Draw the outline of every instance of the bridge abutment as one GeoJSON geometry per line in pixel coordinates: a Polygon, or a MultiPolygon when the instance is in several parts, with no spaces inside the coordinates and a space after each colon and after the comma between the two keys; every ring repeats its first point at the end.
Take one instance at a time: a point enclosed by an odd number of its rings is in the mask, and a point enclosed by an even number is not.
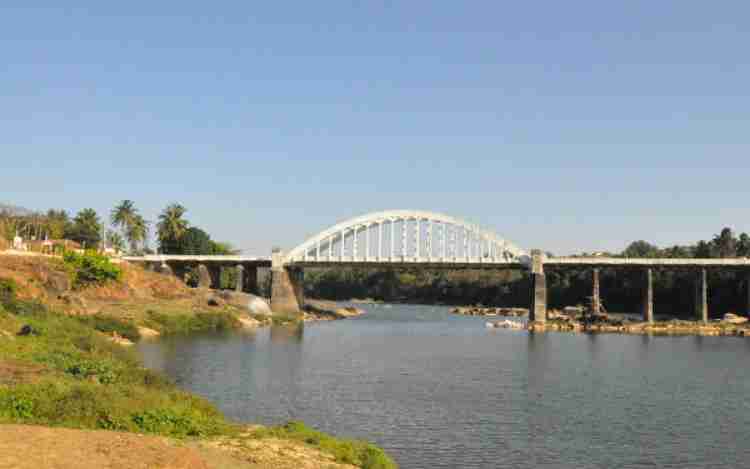
{"type": "Polygon", "coordinates": [[[544,271],[542,252],[539,250],[534,250],[530,253],[532,258],[531,265],[531,282],[532,286],[531,299],[531,303],[529,317],[529,322],[545,323],[547,314],[547,292],[546,277],[544,271]]]}

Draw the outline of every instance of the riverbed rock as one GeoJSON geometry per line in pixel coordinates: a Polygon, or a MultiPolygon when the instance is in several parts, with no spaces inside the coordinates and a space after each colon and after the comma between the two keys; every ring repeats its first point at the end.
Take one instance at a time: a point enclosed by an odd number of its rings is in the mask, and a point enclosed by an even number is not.
{"type": "Polygon", "coordinates": [[[146,327],[140,326],[136,329],[138,329],[139,334],[141,337],[146,339],[159,337],[161,334],[160,332],[154,329],[146,327]]]}
{"type": "Polygon", "coordinates": [[[246,308],[250,314],[265,315],[272,316],[272,312],[268,303],[264,298],[252,294],[228,290],[224,290],[219,292],[215,292],[214,296],[218,298],[225,303],[241,308],[246,308]]]}
{"type": "Polygon", "coordinates": [[[743,317],[732,313],[728,313],[723,316],[723,321],[732,324],[743,324],[749,321],[747,317],[743,317]]]}

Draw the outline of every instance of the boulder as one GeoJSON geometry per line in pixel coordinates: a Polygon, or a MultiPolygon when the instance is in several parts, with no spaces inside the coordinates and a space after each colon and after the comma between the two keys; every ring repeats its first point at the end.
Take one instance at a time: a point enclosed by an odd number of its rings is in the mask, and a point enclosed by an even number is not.
{"type": "Polygon", "coordinates": [[[732,324],[743,324],[747,322],[748,322],[748,318],[744,317],[732,313],[728,313],[723,316],[723,321],[732,324]]]}
{"type": "Polygon", "coordinates": [[[268,315],[272,314],[269,304],[264,298],[251,294],[238,292],[231,290],[224,290],[219,292],[216,292],[214,296],[217,297],[225,303],[241,308],[246,308],[250,314],[268,315]]]}
{"type": "Polygon", "coordinates": [[[44,287],[55,294],[59,295],[69,291],[72,289],[72,283],[70,278],[67,274],[62,272],[51,271],[47,273],[47,277],[44,283],[44,287]]]}
{"type": "Polygon", "coordinates": [[[31,325],[25,324],[27,325],[22,326],[21,330],[16,334],[19,336],[23,336],[38,335],[38,331],[36,331],[31,325]]]}

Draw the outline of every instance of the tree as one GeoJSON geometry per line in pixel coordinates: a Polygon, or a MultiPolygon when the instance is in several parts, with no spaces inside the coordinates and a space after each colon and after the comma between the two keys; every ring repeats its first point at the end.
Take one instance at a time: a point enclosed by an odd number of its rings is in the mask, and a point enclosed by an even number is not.
{"type": "Polygon", "coordinates": [[[194,255],[209,255],[213,254],[213,246],[209,235],[201,229],[196,227],[189,227],[174,245],[171,254],[194,255]]]}
{"type": "Polygon", "coordinates": [[[159,216],[159,221],[157,224],[157,234],[161,252],[165,254],[172,254],[179,250],[178,242],[187,231],[189,224],[183,217],[187,210],[181,204],[173,203],[164,209],[164,210],[159,216]]]}
{"type": "Polygon", "coordinates": [[[70,227],[71,222],[67,213],[65,210],[57,210],[51,209],[47,211],[46,218],[46,225],[45,230],[50,239],[62,239],[65,235],[65,233],[70,227]]]}
{"type": "Polygon", "coordinates": [[[717,256],[723,258],[731,258],[737,256],[737,241],[731,229],[729,228],[724,228],[719,235],[715,236],[711,243],[717,256]]]}
{"type": "Polygon", "coordinates": [[[125,249],[125,241],[121,234],[116,231],[108,230],[106,236],[106,240],[108,245],[112,248],[119,252],[123,252],[125,249]]]}
{"type": "Polygon", "coordinates": [[[102,225],[96,211],[90,208],[79,211],[74,219],[72,224],[69,228],[69,231],[65,233],[66,238],[73,240],[81,244],[86,248],[92,249],[97,248],[101,240],[102,225]]]}
{"type": "Polygon", "coordinates": [[[750,236],[746,233],[742,233],[739,237],[737,244],[737,256],[742,257],[750,257],[750,236]]]}
{"type": "Polygon", "coordinates": [[[639,258],[643,258],[656,257],[659,252],[659,248],[645,241],[642,240],[633,242],[622,252],[622,256],[627,257],[639,258]]]}
{"type": "Polygon", "coordinates": [[[130,245],[131,251],[135,252],[138,248],[139,243],[145,241],[148,234],[148,223],[139,213],[132,200],[124,200],[111,210],[110,218],[112,225],[121,229],[124,236],[130,245]]]}
{"type": "Polygon", "coordinates": [[[701,239],[696,245],[694,254],[695,258],[709,258],[713,257],[712,252],[711,245],[707,242],[701,239]]]}

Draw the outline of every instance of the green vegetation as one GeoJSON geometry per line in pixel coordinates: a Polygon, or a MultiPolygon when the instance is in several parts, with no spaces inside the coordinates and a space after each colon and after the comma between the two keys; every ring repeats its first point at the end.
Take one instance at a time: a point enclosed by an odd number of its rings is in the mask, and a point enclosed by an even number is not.
{"type": "MultiPolygon", "coordinates": [[[[134,432],[181,438],[225,436],[240,438],[243,428],[230,422],[211,404],[205,400],[180,390],[161,376],[142,367],[132,352],[107,340],[100,332],[116,331],[125,337],[134,332],[128,324],[112,317],[101,316],[79,319],[52,313],[39,303],[19,301],[14,296],[13,282],[0,279],[0,291],[4,292],[0,300],[0,423],[18,423],[86,429],[99,429],[134,432]],[[27,334],[17,335],[13,333],[27,329],[27,334]]],[[[337,461],[353,464],[366,469],[392,469],[398,466],[380,449],[363,441],[341,440],[311,429],[300,423],[295,422],[280,427],[254,429],[251,435],[242,437],[255,439],[276,438],[297,441],[332,455],[337,461]]],[[[172,332],[187,332],[209,328],[223,329],[237,320],[229,313],[197,314],[194,320],[185,315],[179,319],[150,311],[149,319],[172,332]]]]}
{"type": "Polygon", "coordinates": [[[276,438],[300,441],[333,455],[337,462],[355,465],[365,469],[396,469],[396,465],[383,451],[375,446],[363,441],[337,439],[325,434],[309,428],[303,422],[291,422],[285,425],[277,427],[263,428],[255,431],[250,437],[255,438],[276,438]]]}
{"type": "Polygon", "coordinates": [[[205,331],[229,331],[240,327],[240,323],[235,315],[228,311],[204,312],[198,312],[193,315],[170,315],[151,310],[150,309],[147,313],[146,324],[157,329],[166,335],[182,334],[186,334],[205,331]]]}
{"type": "Polygon", "coordinates": [[[79,428],[95,428],[149,433],[177,437],[221,435],[229,433],[233,428],[211,404],[204,400],[179,390],[158,375],[141,367],[133,354],[108,340],[92,328],[75,319],[51,313],[42,307],[22,311],[22,316],[12,313],[19,310],[16,303],[4,302],[0,309],[0,330],[16,331],[27,325],[34,333],[13,338],[0,339],[0,391],[0,423],[26,423],[79,428]],[[24,370],[34,370],[23,375],[24,370]]]}
{"type": "Polygon", "coordinates": [[[75,287],[82,288],[94,284],[100,284],[110,281],[116,281],[120,279],[122,275],[122,270],[117,266],[112,263],[108,257],[92,251],[88,251],[83,254],[79,254],[74,252],[66,252],[63,257],[63,261],[71,276],[75,287]]]}
{"type": "Polygon", "coordinates": [[[100,332],[107,334],[117,333],[118,335],[134,342],[140,340],[141,337],[137,327],[131,321],[124,321],[115,317],[98,314],[93,316],[83,316],[78,318],[78,320],[87,325],[100,332]]]}
{"type": "MultiPolygon", "coordinates": [[[[131,253],[138,253],[139,249],[139,245],[143,244],[145,250],[145,242],[148,236],[149,228],[149,224],[139,212],[132,200],[124,200],[111,211],[110,218],[112,226],[120,229],[130,245],[131,253]]],[[[114,243],[110,242],[114,248],[114,243]]]]}

